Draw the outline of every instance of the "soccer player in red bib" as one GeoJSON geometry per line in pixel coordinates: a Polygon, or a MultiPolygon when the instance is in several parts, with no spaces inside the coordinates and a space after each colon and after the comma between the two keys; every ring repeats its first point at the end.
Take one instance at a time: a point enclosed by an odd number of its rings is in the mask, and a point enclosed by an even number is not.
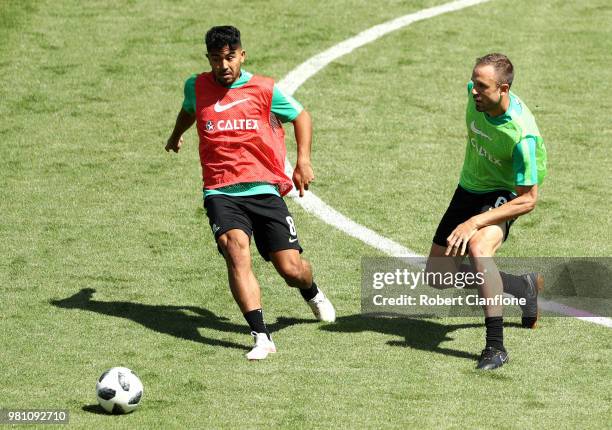
{"type": "Polygon", "coordinates": [[[203,176],[204,205],[219,251],[226,261],[230,289],[254,336],[256,346],[246,355],[249,360],[264,359],[276,350],[263,317],[259,285],[253,273],[250,254],[250,241],[252,235],[259,253],[266,261],[270,261],[289,286],[297,288],[319,321],[335,322],[335,309],[313,280],[311,265],[300,256],[302,249],[299,243],[295,223],[282,197],[295,185],[301,198],[314,178],[310,159],[312,128],[310,116],[294,98],[286,94],[269,78],[252,74],[242,69],[247,53],[242,48],[239,29],[231,26],[218,26],[210,29],[204,37],[211,71],[192,76],[185,82],[185,98],[173,131],[165,147],[166,151],[178,152],[183,144],[182,136],[195,122],[199,138],[199,153],[203,176]],[[297,160],[292,180],[285,175],[285,147],[283,122],[292,122],[297,144],[297,160]]]}

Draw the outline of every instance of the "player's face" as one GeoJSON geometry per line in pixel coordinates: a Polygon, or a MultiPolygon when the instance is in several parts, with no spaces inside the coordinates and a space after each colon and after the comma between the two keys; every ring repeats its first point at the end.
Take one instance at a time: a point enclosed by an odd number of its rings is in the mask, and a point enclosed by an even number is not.
{"type": "Polygon", "coordinates": [[[235,82],[240,77],[241,67],[246,57],[246,52],[240,47],[233,49],[227,45],[219,50],[215,50],[206,54],[213,73],[217,81],[222,85],[229,86],[235,82]]]}
{"type": "Polygon", "coordinates": [[[508,94],[509,88],[507,84],[499,84],[494,67],[493,65],[485,64],[474,68],[471,79],[473,83],[472,96],[475,102],[476,108],[479,112],[496,113],[499,111],[503,96],[508,94]]]}

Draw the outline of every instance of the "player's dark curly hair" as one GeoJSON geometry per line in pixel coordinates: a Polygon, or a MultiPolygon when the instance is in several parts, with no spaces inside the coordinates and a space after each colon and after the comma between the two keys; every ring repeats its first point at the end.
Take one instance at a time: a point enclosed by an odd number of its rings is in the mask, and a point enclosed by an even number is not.
{"type": "Polygon", "coordinates": [[[230,26],[215,26],[208,30],[205,36],[205,42],[208,52],[219,50],[227,46],[233,50],[241,47],[240,31],[236,27],[230,26]]]}
{"type": "Polygon", "coordinates": [[[482,65],[493,65],[497,76],[499,85],[504,84],[512,85],[514,76],[512,63],[506,55],[499,53],[491,53],[476,59],[475,67],[482,65]]]}

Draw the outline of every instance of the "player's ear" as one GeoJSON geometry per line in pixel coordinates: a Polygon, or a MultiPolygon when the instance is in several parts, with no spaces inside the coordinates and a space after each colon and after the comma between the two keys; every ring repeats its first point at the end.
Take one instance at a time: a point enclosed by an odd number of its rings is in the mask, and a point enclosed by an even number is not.
{"type": "Polygon", "coordinates": [[[500,92],[503,97],[503,95],[507,95],[509,94],[510,86],[509,84],[505,83],[500,85],[500,92]]]}
{"type": "Polygon", "coordinates": [[[241,59],[240,57],[240,63],[243,64],[246,58],[246,51],[244,50],[242,50],[240,55],[241,59]]]}

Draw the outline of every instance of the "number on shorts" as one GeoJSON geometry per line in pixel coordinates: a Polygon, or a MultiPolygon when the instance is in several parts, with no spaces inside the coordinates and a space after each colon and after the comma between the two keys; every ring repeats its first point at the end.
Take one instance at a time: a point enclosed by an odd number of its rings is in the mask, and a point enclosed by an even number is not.
{"type": "Polygon", "coordinates": [[[287,216],[286,219],[287,223],[289,227],[291,237],[292,236],[297,236],[297,233],[294,221],[291,216],[287,216]]]}
{"type": "Polygon", "coordinates": [[[506,203],[507,203],[507,199],[505,197],[501,196],[499,197],[498,197],[496,202],[495,204],[495,208],[496,208],[506,203]]]}

